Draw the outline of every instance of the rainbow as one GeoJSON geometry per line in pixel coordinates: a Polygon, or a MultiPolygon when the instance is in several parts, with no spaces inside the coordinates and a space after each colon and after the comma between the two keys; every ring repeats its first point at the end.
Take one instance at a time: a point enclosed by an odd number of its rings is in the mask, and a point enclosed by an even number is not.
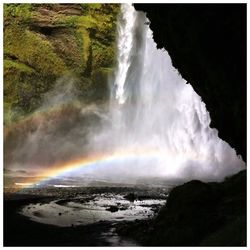
{"type": "MultiPolygon", "coordinates": [[[[85,168],[96,168],[104,164],[111,164],[122,163],[126,161],[133,160],[139,160],[143,161],[155,159],[163,159],[168,167],[168,172],[171,171],[171,167],[174,171],[174,167],[172,163],[180,163],[183,158],[190,158],[194,159],[196,157],[193,152],[185,153],[185,157],[179,154],[178,155],[155,148],[147,147],[137,148],[139,147],[130,147],[132,148],[120,149],[110,152],[89,155],[65,162],[61,162],[54,165],[48,166],[43,166],[40,171],[39,176],[34,176],[34,180],[30,181],[26,183],[22,183],[16,182],[16,189],[23,189],[34,186],[42,184],[49,180],[71,172],[81,170],[85,168]]],[[[35,126],[42,123],[46,120],[52,117],[60,118],[65,115],[64,113],[70,112],[74,109],[79,109],[83,106],[76,102],[67,102],[44,110],[40,110],[23,119],[21,119],[16,123],[9,126],[5,127],[4,134],[5,139],[7,139],[9,132],[19,133],[18,132],[19,129],[29,129],[31,123],[35,126]]]]}
{"type": "Polygon", "coordinates": [[[27,185],[20,185],[20,189],[24,189],[24,188],[37,186],[42,184],[51,179],[65,175],[74,171],[81,170],[85,168],[92,168],[100,166],[104,164],[110,164],[121,163],[132,160],[150,160],[155,159],[157,160],[162,159],[165,161],[169,162],[169,159],[173,159],[168,157],[171,155],[166,156],[166,152],[161,151],[156,149],[136,149],[132,149],[120,150],[103,154],[88,156],[74,160],[61,164],[51,166],[45,169],[41,172],[40,176],[44,176],[35,180],[37,181],[33,183],[27,183],[27,185]]]}
{"type": "Polygon", "coordinates": [[[75,110],[80,110],[82,107],[80,103],[81,102],[73,101],[68,102],[70,101],[58,104],[57,104],[51,107],[46,107],[42,109],[39,109],[28,115],[23,117],[19,117],[17,121],[11,123],[4,126],[4,136],[6,139],[10,131],[11,132],[12,132],[18,129],[22,129],[23,130],[28,129],[31,125],[32,124],[33,126],[37,126],[45,121],[54,117],[60,118],[66,115],[74,109],[75,110]]]}
{"type": "Polygon", "coordinates": [[[160,154],[160,152],[155,150],[129,150],[123,151],[125,150],[120,150],[115,152],[106,154],[93,155],[67,162],[67,163],[51,166],[43,172],[42,171],[41,176],[48,176],[39,180],[34,184],[39,184],[52,178],[85,168],[90,168],[97,167],[103,164],[112,164],[119,162],[123,162],[128,160],[139,159],[143,160],[154,158],[158,158],[163,157],[163,154],[160,154]]]}

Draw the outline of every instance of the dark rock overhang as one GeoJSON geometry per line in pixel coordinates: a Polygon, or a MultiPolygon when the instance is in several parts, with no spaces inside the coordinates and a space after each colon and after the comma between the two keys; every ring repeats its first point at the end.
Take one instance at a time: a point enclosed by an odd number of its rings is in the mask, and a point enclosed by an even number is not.
{"type": "Polygon", "coordinates": [[[226,141],[246,160],[246,4],[134,4],[136,9],[145,12],[150,22],[150,27],[153,32],[154,39],[157,44],[158,48],[165,48],[171,56],[174,67],[176,67],[184,78],[190,83],[205,103],[211,117],[211,126],[218,129],[220,138],[226,141]]]}

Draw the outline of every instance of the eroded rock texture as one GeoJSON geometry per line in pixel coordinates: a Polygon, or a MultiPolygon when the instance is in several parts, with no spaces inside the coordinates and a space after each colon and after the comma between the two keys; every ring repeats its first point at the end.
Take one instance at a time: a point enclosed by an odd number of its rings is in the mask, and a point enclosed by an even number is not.
{"type": "Polygon", "coordinates": [[[31,113],[41,105],[43,95],[53,88],[57,79],[63,76],[70,76],[77,80],[77,87],[84,100],[105,98],[104,92],[107,88],[107,79],[112,73],[115,63],[115,56],[116,22],[120,7],[119,4],[88,4],[4,4],[4,106],[4,121],[6,125],[14,121],[20,117],[31,113]]]}

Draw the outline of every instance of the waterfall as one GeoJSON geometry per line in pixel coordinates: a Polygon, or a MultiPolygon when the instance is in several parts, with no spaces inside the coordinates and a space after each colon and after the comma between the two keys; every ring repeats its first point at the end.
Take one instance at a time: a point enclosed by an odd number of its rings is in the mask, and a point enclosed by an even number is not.
{"type": "Polygon", "coordinates": [[[121,14],[120,21],[118,24],[118,38],[119,38],[117,42],[118,52],[118,64],[116,76],[114,84],[116,87],[116,94],[115,96],[119,103],[122,104],[125,102],[124,83],[125,85],[126,78],[131,62],[132,51],[133,45],[133,31],[135,24],[136,16],[136,12],[132,6],[123,4],[121,7],[121,14]]]}
{"type": "Polygon", "coordinates": [[[99,176],[111,178],[117,181],[125,179],[159,177],[173,178],[187,180],[191,179],[212,180],[222,180],[225,176],[233,174],[244,168],[245,164],[228,143],[220,139],[216,130],[209,127],[210,117],[205,105],[193,89],[191,85],[186,82],[172,65],[171,59],[166,50],[158,50],[152,36],[152,32],[147,24],[148,21],[144,13],[135,11],[133,6],[122,3],[120,16],[118,20],[117,57],[117,67],[115,73],[115,79],[111,88],[111,95],[109,112],[110,122],[104,123],[100,132],[91,139],[91,145],[95,150],[117,152],[121,155],[119,162],[108,164],[98,169],[99,176]],[[123,156],[127,152],[134,152],[133,159],[129,160],[123,156]]]}
{"type": "Polygon", "coordinates": [[[110,89],[110,98],[106,103],[98,102],[87,104],[82,103],[74,86],[74,80],[67,77],[59,79],[52,90],[44,95],[42,106],[29,117],[22,120],[8,133],[8,137],[5,141],[5,167],[17,172],[21,170],[30,175],[47,176],[49,182],[59,185],[91,183],[99,180],[109,182],[122,184],[155,183],[178,183],[194,179],[209,181],[221,181],[227,176],[234,174],[245,168],[245,163],[230,145],[219,138],[217,130],[210,128],[210,117],[205,105],[200,97],[173,66],[168,52],[164,50],[158,50],[153,38],[145,13],[136,11],[132,5],[122,4],[121,9],[117,22],[117,62],[114,74],[109,83],[110,89]]]}

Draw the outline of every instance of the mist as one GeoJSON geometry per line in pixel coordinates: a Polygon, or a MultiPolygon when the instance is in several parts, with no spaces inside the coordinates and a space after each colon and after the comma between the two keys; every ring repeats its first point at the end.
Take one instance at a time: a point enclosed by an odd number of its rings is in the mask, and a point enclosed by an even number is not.
{"type": "Polygon", "coordinates": [[[86,153],[87,135],[94,132],[97,129],[99,121],[102,117],[102,110],[104,107],[99,107],[94,104],[85,104],[79,97],[79,91],[76,86],[76,79],[69,77],[63,77],[55,83],[54,88],[45,94],[40,107],[31,115],[25,119],[20,121],[11,128],[5,135],[5,165],[7,169],[35,170],[38,172],[54,164],[70,160],[76,157],[81,157],[86,153]]]}
{"type": "Polygon", "coordinates": [[[165,178],[169,180],[181,180],[185,181],[195,179],[207,181],[220,181],[244,168],[245,164],[230,145],[218,137],[218,131],[209,127],[211,120],[205,105],[193,89],[191,85],[186,82],[172,65],[171,59],[166,51],[157,49],[152,37],[152,32],[146,24],[147,20],[144,13],[136,12],[131,5],[122,5],[120,18],[118,23],[117,56],[117,67],[114,81],[111,90],[109,113],[111,123],[103,123],[99,133],[91,135],[91,145],[93,150],[108,151],[131,150],[137,152],[139,148],[138,156],[128,160],[126,157],[120,161],[98,167],[97,175],[104,176],[118,180],[125,179],[129,180],[143,178],[165,178]]]}
{"type": "Polygon", "coordinates": [[[218,130],[210,128],[210,117],[205,105],[201,99],[173,66],[167,51],[157,49],[152,37],[152,33],[147,24],[148,21],[143,13],[137,12],[129,5],[122,5],[121,12],[118,22],[117,41],[117,65],[114,78],[110,83],[110,100],[106,103],[96,103],[88,104],[83,102],[77,89],[75,80],[70,77],[63,77],[56,82],[54,88],[45,95],[41,105],[34,114],[18,124],[5,136],[5,167],[17,171],[35,170],[38,174],[53,165],[64,164],[72,160],[98,154],[107,155],[118,153],[115,161],[101,161],[91,165],[64,173],[50,180],[58,183],[58,180],[85,185],[91,180],[103,180],[107,182],[124,183],[148,183],[160,180],[184,182],[188,180],[197,179],[205,181],[221,181],[227,176],[234,174],[245,168],[245,164],[230,145],[218,137],[218,130]],[[134,152],[131,156],[127,157],[127,152],[134,152]]]}

